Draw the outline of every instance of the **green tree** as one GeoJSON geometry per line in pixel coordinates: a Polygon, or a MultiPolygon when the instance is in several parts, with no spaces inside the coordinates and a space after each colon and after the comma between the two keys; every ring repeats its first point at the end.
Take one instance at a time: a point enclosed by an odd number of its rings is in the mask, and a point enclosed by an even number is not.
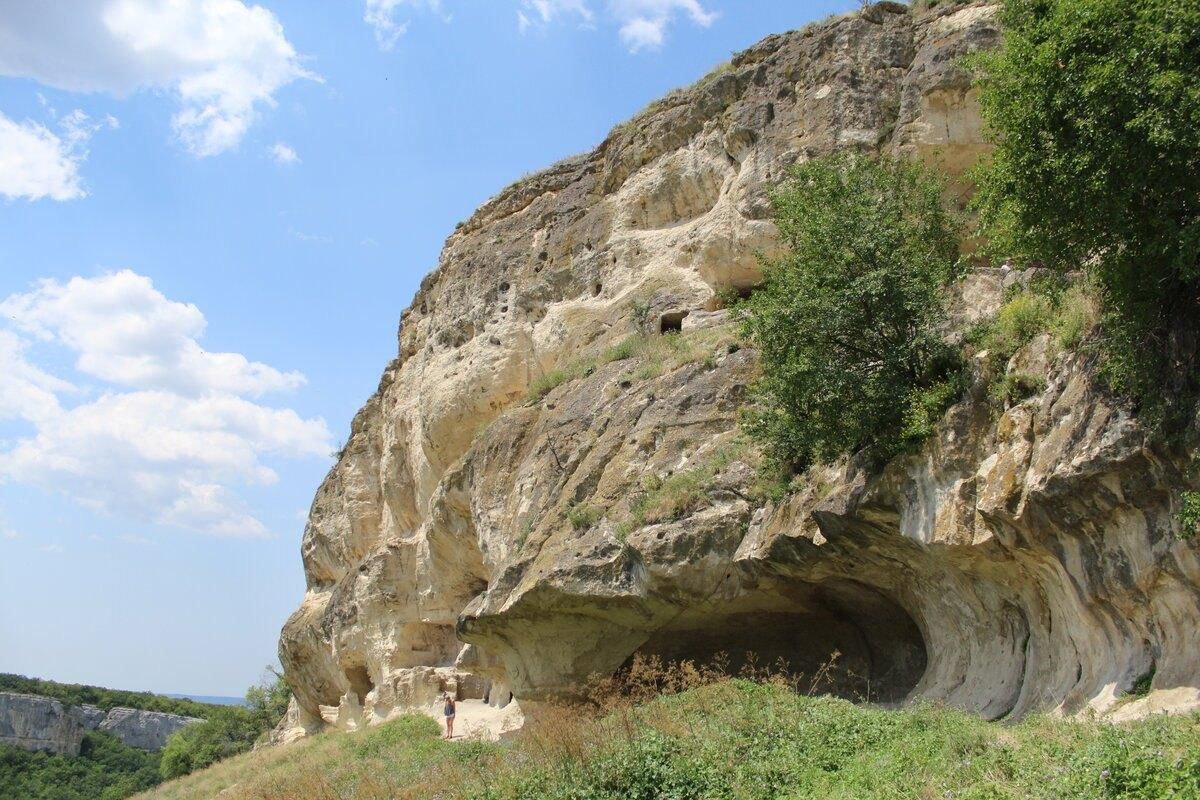
{"type": "Polygon", "coordinates": [[[1114,387],[1135,397],[1154,418],[1176,423],[1188,414],[1200,384],[1195,368],[1200,317],[1200,4],[1194,0],[1006,0],[1002,14],[1003,48],[977,58],[984,116],[996,144],[995,156],[981,173],[978,201],[982,224],[995,253],[1037,259],[1060,269],[1090,268],[1104,293],[1105,372],[1114,387]]]}
{"type": "Polygon", "coordinates": [[[773,194],[774,215],[788,254],[764,264],[764,285],[740,306],[745,333],[762,352],[763,375],[752,389],[753,402],[742,423],[752,437],[764,444],[771,462],[786,471],[801,469],[809,463],[866,448],[883,460],[927,435],[933,422],[961,391],[961,370],[956,352],[944,343],[936,328],[942,316],[942,288],[956,275],[958,226],[941,202],[942,181],[919,165],[908,161],[836,155],[800,164],[773,194]]]}
{"type": "Polygon", "coordinates": [[[284,718],[292,693],[284,675],[269,665],[260,684],[252,686],[246,692],[245,703],[251,714],[255,727],[262,732],[269,732],[284,718]]]}
{"type": "Polygon", "coordinates": [[[267,667],[264,679],[247,690],[245,706],[218,707],[211,711],[206,721],[185,727],[171,736],[163,749],[160,768],[162,776],[167,779],[178,777],[208,766],[220,760],[247,751],[266,734],[278,724],[286,712],[291,693],[283,675],[271,667],[267,667]]]}
{"type": "Polygon", "coordinates": [[[260,732],[249,710],[242,707],[231,706],[220,708],[211,713],[206,721],[185,727],[169,737],[161,755],[161,775],[166,779],[178,777],[208,766],[220,760],[247,751],[252,747],[260,732]]]}

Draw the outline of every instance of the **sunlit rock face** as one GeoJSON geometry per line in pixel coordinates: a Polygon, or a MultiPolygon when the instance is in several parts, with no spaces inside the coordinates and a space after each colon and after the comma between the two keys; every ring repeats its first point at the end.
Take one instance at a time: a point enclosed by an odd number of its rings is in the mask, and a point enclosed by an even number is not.
{"type": "MultiPolygon", "coordinates": [[[[995,717],[1045,709],[1070,713],[1104,707],[1153,669],[1153,692],[1120,712],[1195,704],[1198,682],[1196,549],[1171,537],[1171,489],[1180,482],[1180,464],[1147,446],[1137,422],[1093,386],[1089,365],[1037,343],[1016,356],[1020,371],[1046,375],[1046,390],[1004,412],[985,401],[982,365],[971,397],[952,409],[923,451],[875,471],[851,461],[825,468],[782,505],[753,500],[753,471],[736,446],[738,408],[756,369],[755,353],[731,347],[647,373],[634,359],[607,361],[525,406],[529,386],[566,364],[602,353],[631,335],[677,329],[719,335],[725,319],[714,299],[723,289],[749,290],[760,281],[759,256],[778,252],[767,192],[796,161],[842,149],[914,155],[958,175],[985,151],[975,97],[957,57],[999,41],[993,6],[960,4],[920,14],[886,3],[758,43],[694,86],[671,94],[613,132],[595,151],[561,162],[504,190],[458,227],[400,323],[399,354],[352,424],[350,440],[316,495],[302,543],[308,593],[283,630],[279,651],[296,698],[287,723],[293,731],[355,727],[433,702],[441,691],[527,705],[584,691],[589,675],[616,671],[636,653],[702,660],[724,651],[737,663],[747,652],[811,673],[839,652],[838,692],[884,701],[931,696],[995,717]],[[650,485],[689,471],[706,471],[701,501],[670,521],[630,527],[631,507],[650,485]]],[[[982,269],[956,288],[956,325],[995,311],[1009,275],[982,269]]]]}
{"type": "Polygon", "coordinates": [[[71,756],[79,755],[84,736],[89,731],[97,730],[113,735],[127,746],[150,751],[161,750],[170,735],[187,726],[203,720],[174,714],[116,707],[106,712],[98,707],[89,705],[69,706],[49,697],[14,693],[0,693],[0,743],[31,750],[71,756]]]}

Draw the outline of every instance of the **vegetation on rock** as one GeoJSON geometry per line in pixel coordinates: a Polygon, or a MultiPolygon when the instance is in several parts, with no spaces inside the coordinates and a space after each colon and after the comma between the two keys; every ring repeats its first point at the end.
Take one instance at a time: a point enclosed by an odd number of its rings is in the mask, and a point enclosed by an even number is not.
{"type": "Polygon", "coordinates": [[[1144,418],[1173,427],[1190,421],[1200,384],[1200,220],[1200,3],[1168,0],[1006,0],[1003,9],[1003,48],[977,57],[984,117],[997,144],[994,156],[981,172],[978,202],[983,229],[995,254],[1039,261],[1056,270],[1087,268],[1104,294],[1104,372],[1113,388],[1138,400],[1144,418]]]}
{"type": "Polygon", "coordinates": [[[941,338],[942,290],[956,274],[958,226],[941,201],[942,185],[935,175],[911,161],[835,156],[802,163],[773,195],[775,218],[788,253],[763,265],[765,284],[740,306],[744,333],[762,353],[763,375],[751,391],[754,402],[744,421],[749,435],[765,446],[768,458],[786,472],[865,448],[882,461],[926,437],[933,423],[961,391],[961,367],[956,352],[941,338]]]}

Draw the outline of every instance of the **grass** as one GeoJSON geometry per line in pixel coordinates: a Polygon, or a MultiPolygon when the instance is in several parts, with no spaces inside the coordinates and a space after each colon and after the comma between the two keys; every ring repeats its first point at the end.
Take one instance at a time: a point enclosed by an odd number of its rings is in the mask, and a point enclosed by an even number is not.
{"type": "Polygon", "coordinates": [[[549,707],[512,742],[447,744],[438,739],[437,724],[425,718],[402,718],[365,733],[319,736],[293,745],[243,755],[143,796],[165,800],[201,800],[227,788],[222,800],[443,798],[447,800],[712,800],[932,798],[1180,798],[1200,796],[1200,716],[1159,717],[1126,726],[1036,717],[1014,724],[990,723],[964,712],[925,703],[896,711],[858,706],[842,700],[800,694],[781,681],[723,680],[687,688],[688,679],[678,683],[685,690],[633,705],[613,704],[603,709],[549,707]]]}
{"type": "Polygon", "coordinates": [[[663,478],[651,475],[643,481],[643,491],[630,507],[630,517],[617,525],[618,538],[624,539],[629,533],[646,525],[676,520],[702,507],[707,501],[707,495],[715,477],[721,473],[728,465],[742,456],[747,450],[746,441],[740,439],[716,451],[713,456],[694,468],[682,471],[663,478]]]}
{"type": "Polygon", "coordinates": [[[708,368],[715,366],[717,355],[722,351],[733,352],[739,346],[731,326],[662,335],[634,334],[596,356],[578,359],[543,375],[532,382],[523,403],[530,406],[539,403],[554,389],[564,384],[589,376],[602,365],[618,361],[637,360],[637,367],[633,374],[634,379],[641,381],[652,379],[689,363],[702,363],[708,368]]]}
{"type": "Polygon", "coordinates": [[[1068,351],[1080,348],[1100,322],[1100,300],[1097,292],[1091,285],[1081,282],[1068,286],[1053,279],[1041,281],[1028,288],[1012,294],[1002,306],[993,319],[983,323],[968,333],[968,340],[978,348],[987,350],[996,362],[1006,362],[1022,347],[1043,333],[1051,334],[1053,343],[1061,350],[1068,351]]]}
{"type": "Polygon", "coordinates": [[[1003,410],[1016,404],[1045,390],[1047,383],[1043,377],[1024,373],[1007,373],[993,381],[988,390],[989,398],[995,406],[1003,410]]]}

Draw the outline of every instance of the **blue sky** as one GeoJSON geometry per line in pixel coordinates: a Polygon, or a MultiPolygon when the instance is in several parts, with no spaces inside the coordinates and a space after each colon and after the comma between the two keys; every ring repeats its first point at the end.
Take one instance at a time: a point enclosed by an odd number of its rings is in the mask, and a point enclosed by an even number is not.
{"type": "Polygon", "coordinates": [[[0,670],[121,688],[238,695],[274,660],[278,629],[304,593],[298,545],[308,505],[355,413],[396,350],[396,322],[453,226],[485,199],[524,174],[596,145],[613,125],[761,38],[852,7],[854,2],[774,0],[365,0],[252,4],[232,0],[0,0],[0,670]]]}

